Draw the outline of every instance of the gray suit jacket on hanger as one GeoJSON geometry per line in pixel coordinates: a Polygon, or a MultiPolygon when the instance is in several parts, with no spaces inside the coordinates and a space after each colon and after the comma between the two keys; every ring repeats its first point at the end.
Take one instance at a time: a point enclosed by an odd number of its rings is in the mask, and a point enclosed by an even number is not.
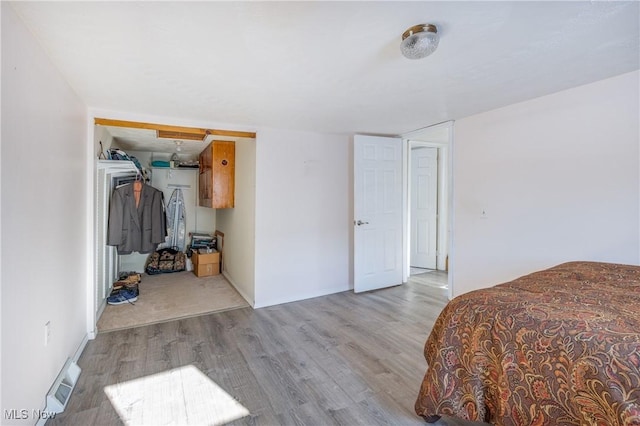
{"type": "Polygon", "coordinates": [[[156,250],[158,244],[164,242],[167,234],[165,212],[163,202],[162,192],[151,186],[143,184],[139,204],[137,208],[134,195],[133,184],[129,184],[114,190],[110,205],[107,245],[117,246],[118,254],[129,254],[133,252],[148,253],[156,250]]]}

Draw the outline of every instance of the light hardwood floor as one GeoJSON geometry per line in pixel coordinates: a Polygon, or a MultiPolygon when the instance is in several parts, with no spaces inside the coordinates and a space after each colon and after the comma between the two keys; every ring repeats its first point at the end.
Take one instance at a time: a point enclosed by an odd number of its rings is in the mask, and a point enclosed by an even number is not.
{"type": "MultiPolygon", "coordinates": [[[[147,326],[100,334],[88,344],[79,361],[82,373],[65,412],[49,421],[47,425],[117,425],[122,423],[104,392],[103,387],[188,365],[195,366],[249,410],[251,414],[233,423],[239,425],[285,425],[426,424],[414,412],[413,408],[426,365],[423,355],[423,345],[435,320],[447,301],[446,290],[410,281],[404,285],[362,294],[347,292],[255,310],[244,308],[147,326]]],[[[446,283],[446,273],[432,272],[429,279],[446,283]]],[[[461,424],[440,420],[440,424],[461,424]]]]}

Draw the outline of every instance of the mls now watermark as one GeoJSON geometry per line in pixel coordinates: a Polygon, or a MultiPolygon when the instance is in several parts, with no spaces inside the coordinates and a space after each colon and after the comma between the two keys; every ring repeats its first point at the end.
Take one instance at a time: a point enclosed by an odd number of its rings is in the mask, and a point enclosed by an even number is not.
{"type": "Polygon", "coordinates": [[[57,413],[48,411],[32,409],[33,410],[23,409],[4,409],[4,420],[14,420],[37,419],[54,419],[57,413]]]}

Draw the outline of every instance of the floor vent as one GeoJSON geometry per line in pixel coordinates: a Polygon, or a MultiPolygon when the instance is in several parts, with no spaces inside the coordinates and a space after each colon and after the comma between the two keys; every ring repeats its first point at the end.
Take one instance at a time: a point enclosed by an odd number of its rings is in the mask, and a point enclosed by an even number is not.
{"type": "Polygon", "coordinates": [[[52,387],[47,395],[46,407],[46,411],[54,413],[59,413],[64,411],[71,394],[76,384],[81,371],[79,366],[69,358],[65,364],[62,370],[56,379],[52,387]]]}

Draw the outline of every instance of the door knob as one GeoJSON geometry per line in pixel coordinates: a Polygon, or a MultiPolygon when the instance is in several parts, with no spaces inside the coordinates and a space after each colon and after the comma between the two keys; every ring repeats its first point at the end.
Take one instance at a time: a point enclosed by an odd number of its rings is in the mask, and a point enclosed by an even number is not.
{"type": "Polygon", "coordinates": [[[369,224],[369,222],[364,222],[360,220],[358,220],[358,221],[354,223],[358,226],[360,226],[365,224],[369,224]]]}

